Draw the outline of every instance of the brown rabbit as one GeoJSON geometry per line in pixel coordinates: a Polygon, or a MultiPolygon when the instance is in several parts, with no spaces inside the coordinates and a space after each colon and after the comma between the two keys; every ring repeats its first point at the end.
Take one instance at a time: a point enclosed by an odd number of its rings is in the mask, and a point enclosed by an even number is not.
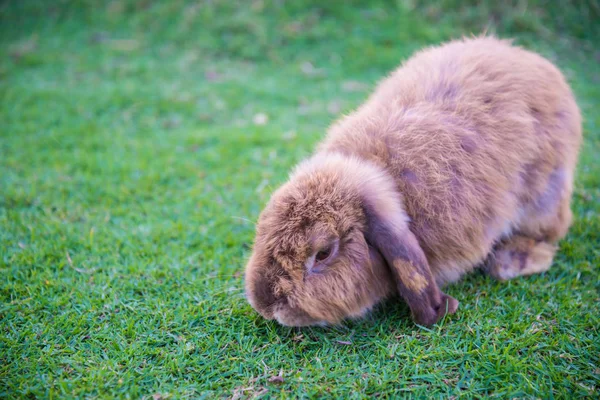
{"type": "Polygon", "coordinates": [[[379,84],[371,98],[355,112],[334,124],[315,155],[297,167],[287,182],[275,192],[259,218],[253,252],[246,268],[246,289],[248,301],[263,316],[291,326],[336,323],[347,317],[360,317],[382,299],[396,292],[407,302],[416,323],[429,326],[458,308],[458,301],[440,291],[442,285],[456,280],[480,264],[494,277],[504,279],[546,271],[552,263],[557,241],[565,235],[571,222],[570,202],[574,171],[581,140],[581,117],[572,93],[561,73],[546,59],[491,36],[456,41],[421,51],[379,84]]]}

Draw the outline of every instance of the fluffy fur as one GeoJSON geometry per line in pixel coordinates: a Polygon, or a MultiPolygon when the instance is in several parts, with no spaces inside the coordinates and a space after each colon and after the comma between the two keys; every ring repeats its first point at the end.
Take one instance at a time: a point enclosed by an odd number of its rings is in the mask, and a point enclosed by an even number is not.
{"type": "Polygon", "coordinates": [[[581,117],[572,93],[561,73],[547,59],[498,39],[487,37],[455,41],[419,52],[379,84],[372,96],[355,112],[333,124],[314,156],[298,166],[287,183],[276,191],[259,218],[253,252],[246,268],[246,294],[252,306],[265,317],[293,326],[338,322],[347,317],[359,317],[381,300],[397,292],[407,303],[417,324],[431,325],[458,308],[458,301],[440,291],[442,285],[456,280],[480,264],[493,276],[504,280],[549,269],[559,239],[565,235],[571,222],[570,202],[574,171],[581,139],[581,117]]]}

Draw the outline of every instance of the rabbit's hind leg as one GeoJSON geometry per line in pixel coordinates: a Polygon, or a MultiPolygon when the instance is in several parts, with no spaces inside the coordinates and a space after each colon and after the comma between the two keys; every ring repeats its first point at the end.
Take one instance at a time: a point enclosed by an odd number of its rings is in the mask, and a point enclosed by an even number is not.
{"type": "Polygon", "coordinates": [[[557,246],[545,241],[541,241],[520,235],[514,235],[509,238],[504,240],[496,245],[486,261],[484,267],[485,271],[492,276],[501,280],[507,280],[519,276],[529,275],[544,272],[550,268],[557,246]]]}
{"type": "Polygon", "coordinates": [[[501,280],[507,280],[518,276],[529,275],[546,271],[550,268],[557,247],[556,243],[566,235],[572,220],[572,214],[570,206],[572,171],[558,168],[550,175],[545,190],[533,201],[525,207],[525,217],[512,235],[504,238],[495,244],[484,265],[484,269],[492,276],[501,280]]]}

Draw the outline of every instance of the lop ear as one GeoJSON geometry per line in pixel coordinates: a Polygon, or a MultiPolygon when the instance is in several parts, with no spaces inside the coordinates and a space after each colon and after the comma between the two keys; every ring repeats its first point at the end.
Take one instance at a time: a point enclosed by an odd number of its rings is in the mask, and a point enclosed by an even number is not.
{"type": "Polygon", "coordinates": [[[432,325],[439,321],[446,313],[453,314],[458,308],[458,300],[441,292],[432,274],[425,255],[413,233],[409,229],[406,215],[399,204],[392,199],[387,198],[376,201],[369,201],[365,207],[365,212],[367,219],[367,228],[365,235],[367,242],[381,253],[390,268],[395,279],[398,292],[410,307],[413,319],[417,324],[428,326],[432,325]]]}

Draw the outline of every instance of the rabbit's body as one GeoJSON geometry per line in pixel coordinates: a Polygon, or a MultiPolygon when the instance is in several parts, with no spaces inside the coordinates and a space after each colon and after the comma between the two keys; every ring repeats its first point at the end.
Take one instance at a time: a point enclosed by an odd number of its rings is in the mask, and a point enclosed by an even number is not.
{"type": "Polygon", "coordinates": [[[501,279],[543,271],[551,265],[557,241],[566,234],[571,220],[570,201],[574,171],[581,139],[580,114],[571,92],[561,73],[544,58],[491,37],[452,42],[422,51],[381,82],[368,101],[355,112],[333,125],[315,156],[299,165],[289,181],[276,192],[260,217],[254,249],[246,271],[247,296],[252,305],[267,318],[275,318],[288,326],[338,321],[348,316],[359,316],[396,289],[410,307],[415,320],[425,325],[435,323],[446,311],[454,313],[459,303],[439,290],[439,286],[455,280],[484,261],[489,274],[501,279]]]}
{"type": "Polygon", "coordinates": [[[569,203],[572,189],[572,179],[581,138],[579,111],[569,88],[559,71],[542,57],[493,38],[482,38],[463,42],[455,42],[417,54],[380,84],[369,100],[354,113],[334,125],[320,148],[321,152],[339,152],[368,160],[385,169],[394,179],[403,198],[406,211],[411,220],[410,228],[418,239],[439,282],[453,281],[482,261],[490,252],[494,244],[518,231],[537,239],[549,238],[553,241],[565,234],[570,221],[569,203]]]}

